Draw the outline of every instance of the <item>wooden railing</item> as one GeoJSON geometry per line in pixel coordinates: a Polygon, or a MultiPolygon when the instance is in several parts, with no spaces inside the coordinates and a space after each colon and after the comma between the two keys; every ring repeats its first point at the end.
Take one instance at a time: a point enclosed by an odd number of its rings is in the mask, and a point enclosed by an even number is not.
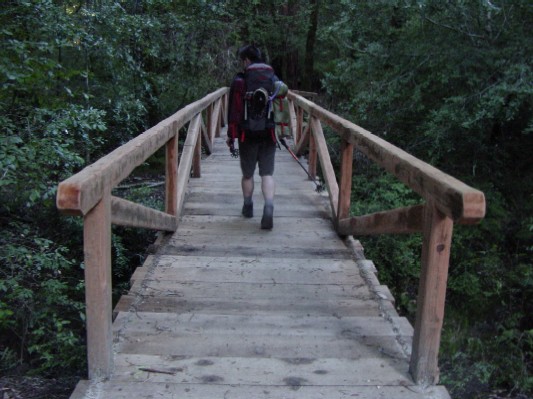
{"type": "Polygon", "coordinates": [[[294,92],[290,92],[289,97],[295,143],[295,152],[300,153],[305,149],[309,148],[309,172],[312,177],[316,176],[317,161],[319,161],[328,190],[333,220],[339,235],[369,235],[395,233],[423,233],[423,241],[420,278],[414,334],[410,364],[410,371],[415,381],[420,384],[436,384],[438,380],[438,356],[441,332],[444,315],[445,298],[453,223],[471,224],[480,222],[485,214],[485,201],[484,194],[414,157],[356,125],[324,109],[294,92]],[[354,147],[365,154],[368,158],[400,180],[425,200],[425,204],[386,211],[362,216],[350,217],[350,206],[354,147]],[[341,138],[341,164],[338,183],[330,159],[321,121],[331,127],[341,138]]]}
{"type": "Polygon", "coordinates": [[[228,88],[222,88],[189,105],[83,170],[59,184],[57,196],[57,207],[64,213],[83,216],[86,300],[87,346],[89,378],[108,377],[113,367],[112,353],[111,224],[175,232],[182,207],[189,177],[201,177],[201,149],[203,145],[208,155],[211,151],[213,139],[220,134],[220,127],[225,119],[228,88]],[[164,145],[166,149],[166,186],[165,213],[111,195],[112,190],[134,170],[164,145]],[[181,157],[178,156],[178,133],[188,123],[188,129],[181,157]]]}
{"type": "MultiPolygon", "coordinates": [[[[309,147],[309,173],[315,177],[319,161],[328,190],[334,224],[339,235],[355,235],[423,232],[422,267],[410,370],[415,382],[423,384],[435,384],[439,378],[437,361],[444,310],[444,302],[453,223],[478,223],[485,215],[485,202],[483,193],[472,188],[410,155],[358,126],[322,108],[295,92],[289,92],[291,123],[297,153],[309,147]],[[355,217],[349,216],[352,178],[353,153],[355,147],[420,195],[426,202],[422,205],[355,217]],[[338,182],[329,156],[321,122],[330,126],[342,138],[340,178],[338,182]]],[[[222,88],[191,104],[60,184],[58,188],[57,206],[63,212],[84,217],[84,239],[88,362],[90,379],[109,376],[113,366],[112,354],[111,249],[111,224],[115,224],[167,231],[175,231],[182,206],[189,176],[201,177],[201,145],[209,152],[225,117],[228,89],[222,88]],[[165,213],[112,196],[111,191],[162,146],[166,146],[166,192],[165,213]],[[183,151],[178,163],[178,131],[189,123],[183,151]]]]}

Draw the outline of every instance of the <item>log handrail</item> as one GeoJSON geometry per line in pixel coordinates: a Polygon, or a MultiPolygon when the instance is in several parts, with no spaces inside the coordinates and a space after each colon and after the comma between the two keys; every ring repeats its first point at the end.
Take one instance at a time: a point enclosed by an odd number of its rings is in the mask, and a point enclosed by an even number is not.
{"type": "MultiPolygon", "coordinates": [[[[309,175],[315,177],[318,162],[328,189],[333,221],[339,236],[423,232],[423,242],[420,281],[414,334],[410,364],[410,371],[415,381],[421,384],[436,384],[438,380],[438,354],[444,311],[444,303],[453,224],[458,223],[469,224],[481,221],[485,213],[485,199],[483,194],[356,125],[328,111],[293,91],[288,91],[290,122],[298,153],[309,147],[309,175]],[[424,204],[355,217],[349,216],[352,180],[353,150],[358,149],[425,199],[424,204]],[[341,165],[338,181],[330,159],[322,123],[329,125],[341,138],[341,165]]],[[[228,88],[222,88],[179,110],[173,115],[59,184],[57,195],[57,207],[64,213],[83,216],[86,294],[87,344],[89,379],[108,377],[113,369],[112,345],[111,256],[111,225],[115,224],[174,232],[182,209],[188,178],[201,176],[201,147],[211,154],[213,138],[220,136],[220,126],[227,121],[227,100],[228,88]],[[158,211],[111,195],[112,190],[136,168],[164,145],[166,152],[166,187],[165,212],[158,211]],[[178,133],[188,123],[189,125],[181,159],[178,155],[178,133]]]]}
{"type": "MultiPolygon", "coordinates": [[[[85,215],[102,199],[105,187],[115,187],[131,173],[136,167],[140,165],[176,135],[181,127],[192,120],[194,116],[202,112],[210,105],[214,103],[220,104],[221,97],[227,93],[228,88],[222,88],[183,108],[174,114],[143,133],[59,184],[57,196],[57,207],[63,212],[78,215],[85,215]]],[[[215,120],[220,117],[220,107],[215,107],[218,112],[215,119],[208,112],[208,119],[215,120]]]]}
{"type": "Polygon", "coordinates": [[[432,198],[440,210],[455,221],[462,223],[476,223],[483,219],[485,212],[485,199],[483,193],[448,175],[434,167],[418,159],[397,147],[374,135],[361,127],[326,110],[314,103],[290,91],[288,98],[299,108],[333,128],[341,139],[353,145],[377,164],[395,176],[413,190],[426,199],[432,198]]]}
{"type": "Polygon", "coordinates": [[[228,88],[221,88],[184,108],[59,184],[56,199],[58,209],[67,214],[84,216],[84,252],[86,295],[87,348],[89,379],[95,379],[109,376],[113,368],[112,346],[111,245],[111,224],[175,232],[183,204],[189,176],[200,177],[201,145],[205,146],[207,154],[212,151],[212,139],[220,135],[221,122],[226,120],[222,114],[225,107],[228,88]],[[161,212],[111,195],[112,190],[134,170],[165,145],[166,150],[165,180],[166,188],[165,211],[161,212]],[[178,133],[189,122],[182,154],[178,163],[178,133]],[[205,124],[201,113],[205,112],[205,124]]]}
{"type": "Polygon", "coordinates": [[[295,92],[291,90],[288,95],[292,114],[297,115],[293,124],[297,128],[293,133],[296,153],[301,153],[309,144],[309,172],[311,176],[315,175],[317,158],[322,168],[324,180],[328,189],[333,221],[340,236],[409,233],[423,232],[423,242],[416,317],[410,364],[410,371],[415,381],[420,384],[437,384],[439,375],[438,358],[441,331],[444,315],[444,308],[453,223],[472,224],[480,222],[485,214],[485,198],[483,193],[450,176],[369,132],[361,127],[326,110],[295,92]],[[425,204],[354,217],[349,216],[354,148],[362,152],[371,160],[391,174],[425,199],[425,204]],[[322,128],[322,122],[330,126],[341,139],[341,163],[338,183],[333,171],[322,128]],[[307,127],[304,128],[305,112],[307,116],[307,127]]]}

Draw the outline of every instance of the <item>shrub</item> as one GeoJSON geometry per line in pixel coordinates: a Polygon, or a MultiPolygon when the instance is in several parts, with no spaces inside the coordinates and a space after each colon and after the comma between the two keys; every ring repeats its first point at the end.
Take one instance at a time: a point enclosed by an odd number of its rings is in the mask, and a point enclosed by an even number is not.
{"type": "Polygon", "coordinates": [[[19,225],[16,230],[23,233],[14,234],[9,230],[4,230],[0,235],[0,331],[3,343],[0,347],[0,369],[4,370],[22,365],[31,367],[33,372],[39,373],[45,371],[49,373],[59,370],[79,369],[85,356],[83,326],[84,317],[83,308],[83,286],[81,268],[68,258],[68,252],[65,247],[57,246],[51,241],[33,234],[29,229],[19,225]]]}

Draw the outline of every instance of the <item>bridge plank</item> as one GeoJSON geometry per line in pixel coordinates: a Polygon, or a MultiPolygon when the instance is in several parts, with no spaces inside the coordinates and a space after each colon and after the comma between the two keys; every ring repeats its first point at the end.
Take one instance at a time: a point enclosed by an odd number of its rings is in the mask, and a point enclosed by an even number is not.
{"type": "Polygon", "coordinates": [[[134,295],[123,295],[115,308],[115,313],[131,311],[139,312],[174,313],[201,312],[205,314],[221,314],[240,315],[276,312],[276,314],[302,314],[331,315],[337,317],[360,316],[378,316],[383,314],[383,310],[374,298],[362,299],[317,300],[313,301],[288,301],[279,298],[269,299],[256,299],[252,302],[248,299],[239,300],[231,298],[191,298],[163,297],[147,295],[138,296],[134,295]]]}
{"type": "Polygon", "coordinates": [[[297,296],[297,300],[314,300],[325,299],[331,296],[341,299],[347,298],[368,299],[373,297],[367,286],[362,284],[358,285],[347,284],[343,285],[325,285],[303,284],[296,287],[291,284],[238,283],[208,282],[183,282],[156,280],[146,280],[142,283],[135,283],[131,289],[131,293],[139,291],[146,295],[155,295],[193,298],[220,297],[239,299],[250,298],[257,298],[267,300],[278,298],[285,298],[289,301],[297,296]]]}
{"type": "MultiPolygon", "coordinates": [[[[242,236],[238,239],[238,244],[242,246],[254,246],[255,248],[268,250],[273,246],[286,248],[297,247],[303,248],[312,246],[320,243],[322,249],[330,249],[342,251],[345,247],[341,241],[333,240],[326,238],[311,235],[304,237],[289,234],[277,235],[269,238],[268,242],[264,242],[265,231],[262,236],[258,235],[242,236]]],[[[194,236],[181,236],[177,238],[169,240],[168,246],[173,246],[177,247],[184,245],[208,246],[213,242],[214,236],[210,234],[198,234],[194,236]]],[[[220,236],[218,244],[222,246],[234,244],[236,240],[235,236],[220,236]]],[[[252,225],[255,230],[259,230],[256,224],[252,225]]]]}
{"type": "MultiPolygon", "coordinates": [[[[282,385],[231,385],[218,383],[206,384],[179,384],[169,383],[161,384],[150,380],[139,382],[129,382],[120,381],[94,387],[93,391],[97,391],[105,398],[123,399],[156,397],[167,398],[192,399],[201,398],[264,399],[298,399],[302,398],[309,399],[354,399],[382,399],[386,398],[403,399],[420,399],[424,398],[439,399],[451,399],[445,388],[439,386],[433,387],[422,387],[410,385],[400,386],[357,386],[357,392],[346,386],[326,386],[320,385],[308,386],[296,383],[300,380],[289,379],[282,385]]],[[[84,399],[86,391],[90,390],[91,386],[88,381],[81,381],[71,399],[84,399]]]]}
{"type": "Polygon", "coordinates": [[[95,393],[106,398],[136,397],[223,398],[344,398],[349,397],[422,399],[427,398],[449,398],[445,389],[437,388],[430,392],[415,385],[409,373],[409,354],[413,331],[408,321],[396,314],[391,293],[378,282],[372,262],[354,259],[354,253],[334,232],[328,196],[317,194],[305,174],[286,152],[279,152],[276,167],[277,195],[275,201],[274,230],[266,231],[259,229],[262,207],[260,180],[256,178],[255,217],[247,220],[241,216],[242,197],[238,161],[229,158],[223,139],[217,138],[212,146],[215,156],[202,163],[202,178],[189,180],[183,212],[176,231],[163,239],[155,252],[131,278],[131,290],[116,305],[113,325],[115,368],[111,379],[97,384],[80,384],[73,395],[75,399],[95,393]]]}
{"type": "Polygon", "coordinates": [[[322,386],[379,385],[412,385],[405,363],[394,359],[383,359],[365,358],[361,359],[307,358],[261,358],[217,357],[183,358],[179,356],[126,355],[116,356],[115,380],[151,381],[166,383],[221,383],[229,385],[249,385],[260,384],[276,386],[307,386],[318,385],[322,386]],[[175,372],[175,374],[155,373],[140,370],[140,368],[162,369],[175,372]],[[385,371],[376,375],[376,369],[381,369],[385,371]],[[354,369],[359,370],[355,374],[354,369]]]}
{"type": "Polygon", "coordinates": [[[309,330],[313,330],[313,335],[318,336],[338,337],[349,340],[362,339],[367,336],[379,336],[412,335],[413,329],[405,318],[401,317],[394,321],[401,331],[394,331],[390,329],[389,320],[379,316],[373,317],[364,316],[344,317],[330,315],[324,316],[319,316],[312,314],[281,315],[264,313],[259,315],[254,314],[236,315],[205,315],[201,313],[192,312],[177,314],[146,312],[136,312],[134,317],[127,313],[121,313],[116,320],[115,331],[121,330],[123,323],[128,322],[128,332],[137,332],[149,330],[158,334],[165,333],[178,335],[216,333],[252,335],[259,331],[261,335],[285,335],[306,336],[309,330]]]}
{"type": "Polygon", "coordinates": [[[212,282],[268,283],[285,284],[329,284],[364,283],[357,268],[348,260],[333,260],[325,266],[322,260],[312,259],[281,259],[229,257],[222,260],[215,257],[194,257],[178,256],[174,257],[166,256],[157,257],[157,267],[149,276],[145,276],[145,281],[156,280],[191,282],[195,281],[212,282]]]}
{"type": "Polygon", "coordinates": [[[278,246],[271,247],[265,246],[261,247],[245,246],[238,243],[234,244],[230,247],[225,244],[210,243],[199,245],[182,245],[178,247],[168,246],[161,248],[160,255],[192,255],[201,254],[220,257],[227,256],[270,257],[284,259],[301,258],[302,251],[306,250],[309,256],[314,258],[329,259],[333,257],[337,258],[350,259],[349,253],[339,253],[338,249],[314,247],[310,249],[307,247],[286,247],[282,248],[278,246]]]}
{"type": "MultiPolygon", "coordinates": [[[[207,203],[204,205],[211,206],[210,208],[202,208],[199,204],[187,206],[186,211],[191,215],[233,216],[241,217],[242,204],[230,206],[217,204],[215,201],[211,203],[207,203]]],[[[285,207],[279,207],[277,203],[274,206],[274,221],[276,228],[280,217],[289,218],[293,216],[296,211],[298,211],[300,215],[311,218],[316,217],[322,217],[327,216],[324,210],[310,207],[294,205],[285,207]]],[[[259,226],[257,219],[261,217],[263,205],[256,202],[254,205],[254,215],[256,218],[256,226],[259,226]]]]}
{"type": "Polygon", "coordinates": [[[300,302],[288,302],[284,299],[257,300],[251,303],[248,299],[198,298],[187,299],[172,297],[161,298],[156,296],[146,295],[141,298],[137,296],[123,295],[113,311],[115,317],[121,312],[133,311],[138,312],[165,312],[169,313],[184,312],[201,312],[205,314],[236,314],[241,315],[253,313],[272,312],[279,314],[310,314],[314,311],[318,315],[332,315],[336,317],[361,316],[383,316],[386,312],[395,315],[396,313],[393,304],[385,300],[379,303],[374,299],[343,299],[335,301],[311,300],[304,303],[300,302]]]}
{"type": "Polygon", "coordinates": [[[393,331],[385,325],[390,322],[381,317],[342,317],[337,315],[317,316],[310,312],[306,317],[299,314],[272,315],[268,313],[241,315],[218,315],[193,312],[184,314],[150,313],[137,312],[134,318],[127,314],[120,314],[115,322],[115,333],[118,339],[117,348],[123,353],[186,356],[198,356],[279,357],[327,357],[356,359],[365,358],[391,358],[405,359],[405,355],[396,337],[412,338],[412,328],[404,318],[395,318],[394,322],[398,327],[398,331],[393,331]],[[122,336],[120,327],[128,322],[128,336],[122,336]]]}
{"type": "Polygon", "coordinates": [[[274,358],[278,357],[297,358],[306,356],[316,358],[348,358],[352,359],[389,357],[400,359],[405,356],[402,348],[398,342],[398,336],[370,336],[351,341],[317,335],[267,335],[256,332],[248,334],[238,333],[202,333],[178,335],[163,333],[148,336],[146,331],[142,331],[130,333],[127,339],[116,345],[121,354],[169,355],[176,356],[224,357],[228,355],[243,358],[254,358],[261,357],[274,358]]]}

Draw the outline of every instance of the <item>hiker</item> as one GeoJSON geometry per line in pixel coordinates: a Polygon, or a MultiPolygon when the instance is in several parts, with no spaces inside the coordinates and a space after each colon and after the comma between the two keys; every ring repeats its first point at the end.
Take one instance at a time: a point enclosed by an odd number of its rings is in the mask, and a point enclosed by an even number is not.
{"type": "Polygon", "coordinates": [[[261,229],[273,229],[273,221],[275,182],[273,177],[276,146],[276,137],[274,131],[274,122],[270,120],[268,116],[269,112],[264,110],[265,105],[264,92],[267,98],[274,92],[276,84],[279,80],[275,74],[272,67],[262,62],[262,56],[260,50],[253,45],[247,45],[239,49],[238,55],[243,65],[244,71],[236,75],[230,87],[228,115],[228,134],[227,143],[231,150],[237,138],[239,149],[240,163],[242,174],[241,183],[244,201],[242,209],[242,215],[247,218],[253,218],[253,208],[254,174],[256,165],[258,165],[262,192],[264,199],[263,215],[261,221],[261,229]]]}

